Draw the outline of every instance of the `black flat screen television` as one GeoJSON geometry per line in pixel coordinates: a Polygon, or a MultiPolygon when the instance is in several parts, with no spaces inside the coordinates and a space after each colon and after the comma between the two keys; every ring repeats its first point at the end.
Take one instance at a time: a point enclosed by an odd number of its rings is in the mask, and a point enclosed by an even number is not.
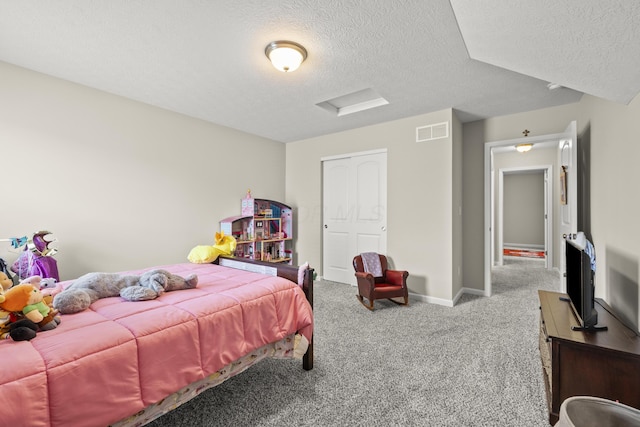
{"type": "Polygon", "coordinates": [[[580,324],[579,328],[572,329],[594,329],[598,321],[598,316],[595,306],[594,291],[595,293],[594,273],[592,266],[592,259],[585,249],[573,240],[566,239],[566,288],[572,308],[580,324]]]}

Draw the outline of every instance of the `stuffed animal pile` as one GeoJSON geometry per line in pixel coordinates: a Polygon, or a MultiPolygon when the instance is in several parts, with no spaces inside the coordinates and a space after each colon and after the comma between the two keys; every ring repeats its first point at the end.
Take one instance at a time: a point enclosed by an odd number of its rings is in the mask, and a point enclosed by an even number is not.
{"type": "Polygon", "coordinates": [[[154,299],[168,291],[196,288],[198,280],[196,275],[192,274],[184,278],[161,269],[157,269],[146,272],[141,275],[123,275],[115,273],[89,273],[77,279],[65,289],[53,298],[53,307],[61,313],[68,314],[79,312],[85,310],[94,302],[102,298],[119,296],[129,301],[140,301],[154,299]]]}
{"type": "Polygon", "coordinates": [[[60,321],[58,314],[51,306],[51,297],[42,295],[39,287],[32,283],[40,283],[41,277],[30,277],[14,287],[11,279],[7,282],[5,273],[0,273],[0,339],[11,338],[16,341],[30,340],[36,336],[36,332],[50,330],[56,328],[60,321]]]}

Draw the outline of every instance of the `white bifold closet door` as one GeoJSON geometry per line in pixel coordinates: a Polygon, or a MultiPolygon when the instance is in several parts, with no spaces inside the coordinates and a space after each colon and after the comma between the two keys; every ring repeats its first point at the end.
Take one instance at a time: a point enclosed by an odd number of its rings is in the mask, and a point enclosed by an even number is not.
{"type": "Polygon", "coordinates": [[[332,281],[355,284],[354,270],[352,266],[353,257],[364,252],[376,252],[386,254],[387,244],[386,230],[387,224],[387,154],[386,150],[373,152],[350,154],[343,157],[335,157],[323,159],[323,279],[332,281]]]}

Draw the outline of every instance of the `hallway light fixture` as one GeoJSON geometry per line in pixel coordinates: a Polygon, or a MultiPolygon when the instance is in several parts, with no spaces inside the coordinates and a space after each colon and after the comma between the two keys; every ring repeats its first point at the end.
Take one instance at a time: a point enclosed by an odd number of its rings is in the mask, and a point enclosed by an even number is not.
{"type": "Polygon", "coordinates": [[[519,144],[515,147],[518,152],[522,153],[527,152],[531,150],[533,146],[533,144],[529,143],[522,143],[524,144],[519,144]]]}
{"type": "Polygon", "coordinates": [[[291,41],[285,41],[275,41],[268,44],[265,49],[265,54],[272,63],[275,68],[283,72],[288,72],[295,71],[307,57],[307,50],[301,45],[291,41]]]}

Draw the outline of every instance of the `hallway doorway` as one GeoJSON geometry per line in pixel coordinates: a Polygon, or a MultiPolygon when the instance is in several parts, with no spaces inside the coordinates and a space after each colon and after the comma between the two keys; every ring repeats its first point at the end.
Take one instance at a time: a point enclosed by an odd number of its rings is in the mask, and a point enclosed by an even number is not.
{"type": "Polygon", "coordinates": [[[503,265],[505,257],[516,257],[542,259],[546,268],[552,268],[553,251],[552,238],[552,200],[553,190],[549,178],[553,173],[553,165],[531,166],[500,168],[495,190],[498,195],[495,211],[496,225],[495,250],[494,265],[503,265]]]}
{"type": "Polygon", "coordinates": [[[545,199],[550,200],[547,215],[549,234],[547,245],[547,258],[551,268],[558,268],[562,273],[564,269],[563,235],[577,232],[577,172],[576,167],[577,139],[576,122],[572,121],[562,133],[520,138],[500,141],[486,142],[484,146],[484,167],[485,173],[484,184],[485,188],[484,195],[484,296],[492,296],[492,269],[496,264],[496,259],[502,255],[496,255],[496,247],[504,242],[497,237],[496,206],[499,201],[496,188],[500,166],[495,163],[499,154],[509,152],[515,156],[521,155],[522,164],[503,166],[501,168],[539,165],[544,164],[553,165],[553,171],[549,171],[547,179],[547,187],[552,193],[545,199]],[[533,155],[541,148],[548,149],[551,153],[546,161],[533,155]],[[527,146],[532,150],[522,153],[515,149],[519,145],[527,146]]]}

